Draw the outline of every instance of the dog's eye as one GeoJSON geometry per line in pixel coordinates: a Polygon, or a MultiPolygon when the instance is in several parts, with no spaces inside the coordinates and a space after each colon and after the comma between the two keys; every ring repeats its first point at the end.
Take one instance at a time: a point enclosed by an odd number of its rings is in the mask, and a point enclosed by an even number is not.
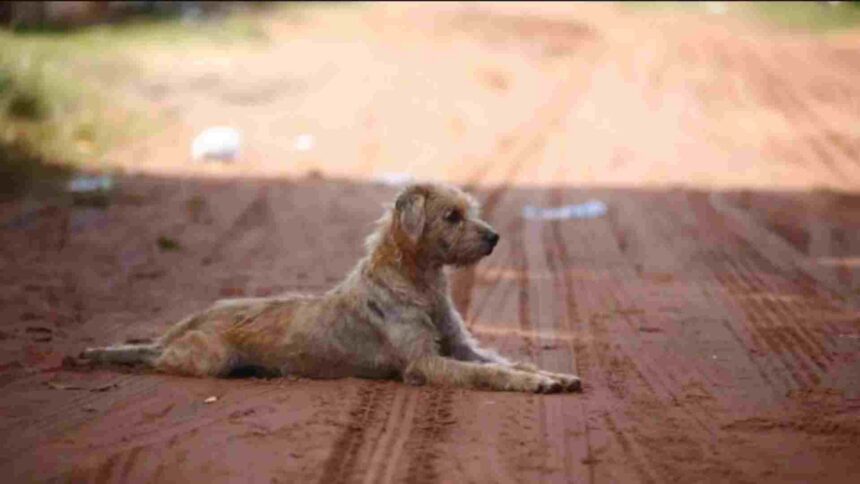
{"type": "Polygon", "coordinates": [[[454,224],[452,223],[457,223],[461,221],[462,219],[462,215],[459,211],[455,210],[451,210],[446,214],[445,219],[448,222],[454,224]]]}

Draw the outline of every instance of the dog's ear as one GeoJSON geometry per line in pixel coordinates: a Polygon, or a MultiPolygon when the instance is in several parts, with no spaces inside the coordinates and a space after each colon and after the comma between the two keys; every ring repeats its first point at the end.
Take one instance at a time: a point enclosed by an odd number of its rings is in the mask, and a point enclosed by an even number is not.
{"type": "Polygon", "coordinates": [[[425,223],[425,195],[416,190],[405,190],[397,199],[395,203],[395,207],[401,228],[413,244],[417,243],[423,231],[425,223]]]}

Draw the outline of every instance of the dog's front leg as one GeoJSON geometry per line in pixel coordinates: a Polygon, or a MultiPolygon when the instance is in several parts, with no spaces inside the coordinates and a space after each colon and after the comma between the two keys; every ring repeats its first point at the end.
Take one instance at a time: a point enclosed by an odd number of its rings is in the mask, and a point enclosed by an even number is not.
{"type": "Polygon", "coordinates": [[[451,386],[502,391],[514,391],[536,393],[556,393],[566,389],[558,380],[537,373],[520,371],[507,366],[492,363],[484,364],[460,361],[438,356],[421,357],[409,364],[403,374],[403,378],[406,383],[419,385],[427,383],[436,385],[451,386]]]}
{"type": "Polygon", "coordinates": [[[561,373],[556,373],[543,370],[533,364],[525,362],[512,362],[492,350],[479,347],[473,338],[469,337],[466,343],[459,346],[453,346],[452,355],[457,360],[481,363],[486,364],[495,364],[504,366],[519,371],[538,374],[550,378],[557,380],[566,390],[577,391],[581,390],[581,382],[580,378],[574,375],[561,373]]]}
{"type": "Polygon", "coordinates": [[[449,344],[451,356],[456,359],[462,361],[503,365],[519,371],[538,374],[558,380],[566,390],[576,391],[581,389],[581,382],[578,376],[568,374],[547,372],[530,363],[520,362],[512,362],[491,349],[481,348],[473,336],[469,333],[457,311],[452,308],[447,313],[447,317],[440,322],[442,326],[441,330],[449,344]]]}
{"type": "Polygon", "coordinates": [[[459,314],[452,306],[445,310],[443,316],[437,324],[449,348],[450,356],[456,360],[481,363],[494,363],[511,367],[511,362],[492,350],[480,347],[478,343],[468,331],[459,314]]]}

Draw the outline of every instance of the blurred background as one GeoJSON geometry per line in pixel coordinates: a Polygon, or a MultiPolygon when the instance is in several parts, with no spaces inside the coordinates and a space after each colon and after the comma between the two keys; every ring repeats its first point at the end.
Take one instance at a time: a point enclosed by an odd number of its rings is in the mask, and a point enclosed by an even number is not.
{"type": "MultiPolygon", "coordinates": [[[[853,84],[857,74],[856,26],[860,18],[857,2],[724,2],[530,5],[454,4],[434,6],[420,5],[227,2],[4,2],[0,9],[0,119],[4,196],[22,192],[47,174],[79,169],[211,173],[328,173],[396,181],[412,176],[445,178],[467,166],[484,164],[498,146],[526,139],[517,133],[551,92],[577,92],[572,114],[588,127],[574,128],[589,153],[570,166],[578,183],[703,183],[707,185],[852,186],[857,173],[853,163],[807,173],[790,160],[821,152],[820,158],[856,157],[857,134],[852,112],[857,105],[853,84]],[[235,163],[212,166],[188,163],[196,137],[212,126],[227,127],[235,138],[235,163]],[[620,170],[604,158],[632,160],[620,170]],[[716,163],[722,173],[705,175],[707,163],[716,163]]],[[[504,175],[487,174],[481,181],[501,182],[504,175]]],[[[201,139],[197,149],[218,150],[201,139]]],[[[216,136],[208,143],[230,143],[216,136]]]]}
{"type": "Polygon", "coordinates": [[[0,385],[0,473],[16,480],[181,481],[258,473],[265,480],[337,482],[350,476],[411,482],[566,481],[573,475],[613,482],[713,481],[724,482],[847,481],[858,473],[860,322],[860,2],[427,2],[423,3],[95,2],[1,2],[0,7],[0,385]],[[453,182],[474,192],[503,239],[491,258],[452,274],[454,301],[478,339],[512,357],[583,375],[587,392],[567,399],[532,399],[356,382],[277,382],[291,392],[256,382],[198,382],[147,375],[71,369],[63,362],[86,346],[154,338],[172,322],[220,297],[269,296],[288,291],[322,292],[336,284],[363,253],[362,240],[401,186],[416,179],[453,182]],[[200,403],[217,393],[217,405],[200,403]]]}

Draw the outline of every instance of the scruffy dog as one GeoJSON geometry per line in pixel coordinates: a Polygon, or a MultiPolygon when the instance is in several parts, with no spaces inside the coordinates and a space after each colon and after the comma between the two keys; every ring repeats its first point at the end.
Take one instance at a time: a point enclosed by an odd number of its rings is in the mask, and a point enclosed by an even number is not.
{"type": "Polygon", "coordinates": [[[404,189],[379,221],[377,230],[366,240],[367,254],[338,286],[321,296],[284,295],[280,297],[219,300],[211,308],[180,321],[153,344],[117,346],[87,349],[82,356],[91,360],[124,363],[144,363],[166,373],[200,376],[226,376],[238,368],[257,367],[274,374],[320,378],[357,377],[383,379],[398,378],[410,384],[436,384],[495,390],[545,393],[581,390],[580,378],[572,375],[547,372],[525,363],[513,363],[490,350],[482,349],[464,327],[463,321],[452,303],[444,265],[471,265],[492,252],[500,236],[478,216],[478,204],[468,195],[453,187],[433,184],[417,184],[404,189]]]}

